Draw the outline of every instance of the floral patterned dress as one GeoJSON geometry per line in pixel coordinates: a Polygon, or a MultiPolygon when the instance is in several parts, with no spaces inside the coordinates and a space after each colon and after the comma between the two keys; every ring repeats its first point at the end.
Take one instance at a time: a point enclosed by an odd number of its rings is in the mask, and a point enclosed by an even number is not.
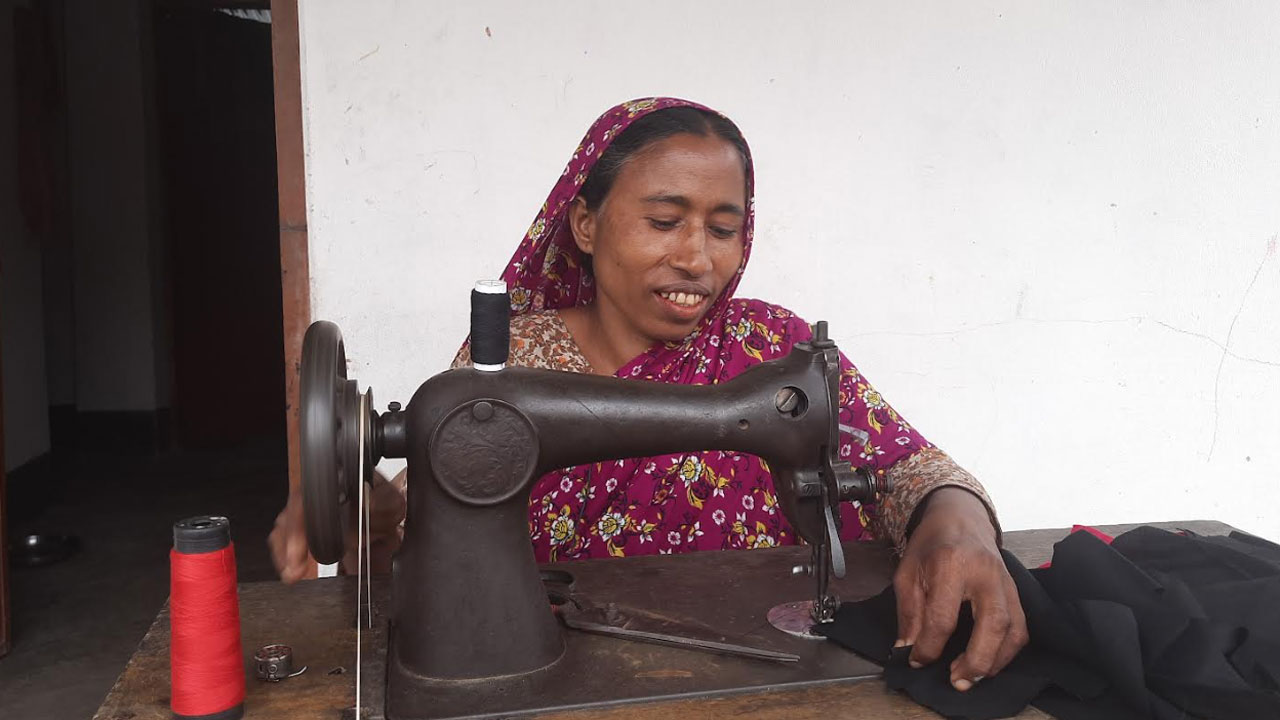
{"type": "MultiPolygon", "coordinates": [[[[530,494],[530,535],[538,561],[683,552],[695,550],[773,547],[798,541],[777,505],[777,496],[767,465],[758,457],[741,453],[714,451],[591,464],[549,473],[536,481],[530,494]]],[[[847,436],[838,453],[856,466],[868,466],[894,480],[894,490],[873,506],[845,504],[842,514],[842,535],[846,540],[884,538],[902,550],[907,525],[919,502],[933,490],[950,485],[969,489],[985,502],[995,522],[991,503],[980,483],[940,450],[930,445],[894,410],[850,362],[844,361],[840,389],[842,435],[847,436]],[[893,464],[885,464],[886,446],[893,451],[893,464]],[[866,441],[846,428],[864,432],[866,441]]],[[[592,369],[557,312],[546,311],[513,318],[511,365],[587,373],[592,369]]],[[[808,326],[787,310],[753,300],[739,300],[730,307],[738,333],[733,342],[741,355],[761,362],[788,354],[793,344],[809,337],[808,326]],[[787,335],[764,331],[767,326],[752,319],[763,315],[770,319],[787,318],[787,335]]],[[[702,357],[696,385],[719,381],[710,374],[711,360],[702,357]]],[[[636,372],[636,361],[619,370],[617,376],[652,379],[636,372]]],[[[455,359],[454,368],[470,365],[469,347],[464,347],[455,359]]]]}

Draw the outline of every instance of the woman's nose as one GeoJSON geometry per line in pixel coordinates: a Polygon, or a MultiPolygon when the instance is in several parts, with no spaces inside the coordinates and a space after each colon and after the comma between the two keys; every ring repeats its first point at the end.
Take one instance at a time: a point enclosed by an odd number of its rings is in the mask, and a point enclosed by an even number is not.
{"type": "Polygon", "coordinates": [[[708,251],[706,237],[707,229],[701,225],[690,223],[681,234],[676,247],[671,254],[669,262],[672,267],[692,277],[699,277],[710,273],[713,267],[712,261],[708,251]]]}

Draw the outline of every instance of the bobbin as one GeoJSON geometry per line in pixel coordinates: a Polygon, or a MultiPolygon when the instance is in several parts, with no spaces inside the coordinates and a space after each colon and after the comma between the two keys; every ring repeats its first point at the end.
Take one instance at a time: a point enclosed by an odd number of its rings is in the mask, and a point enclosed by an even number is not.
{"type": "Polygon", "coordinates": [[[259,679],[271,682],[278,682],[284,679],[302,674],[307,670],[307,665],[294,672],[293,667],[293,655],[291,647],[283,644],[271,644],[261,647],[255,654],[256,674],[259,679]]]}

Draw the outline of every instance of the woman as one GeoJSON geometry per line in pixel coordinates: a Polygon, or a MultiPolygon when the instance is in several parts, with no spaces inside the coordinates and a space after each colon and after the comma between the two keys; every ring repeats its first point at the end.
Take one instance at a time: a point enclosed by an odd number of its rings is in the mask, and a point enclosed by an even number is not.
{"type": "MultiPolygon", "coordinates": [[[[786,355],[794,343],[809,339],[809,326],[785,308],[733,296],[750,254],[753,229],[753,175],[749,147],[732,121],[700,105],[670,97],[625,102],[602,115],[587,133],[502,276],[511,288],[512,364],[663,382],[704,385],[730,379],[748,366],[786,355]]],[[[976,625],[968,649],[951,665],[952,684],[962,691],[1003,668],[1026,642],[1025,618],[998,551],[999,529],[983,487],[901,418],[846,359],[842,358],[840,456],[893,478],[895,490],[872,508],[848,507],[843,523],[845,539],[874,536],[892,540],[902,558],[894,580],[899,600],[900,645],[912,645],[911,662],[916,666],[936,661],[955,626],[961,602],[972,601],[976,625]]],[[[797,542],[779,510],[769,470],[758,458],[737,453],[709,452],[595,464],[554,472],[536,481],[530,496],[530,536],[539,561],[770,546],[797,542]]],[[[287,509],[272,540],[280,564],[286,525],[301,524],[287,509]]],[[[470,362],[466,344],[453,364],[470,362]]]]}

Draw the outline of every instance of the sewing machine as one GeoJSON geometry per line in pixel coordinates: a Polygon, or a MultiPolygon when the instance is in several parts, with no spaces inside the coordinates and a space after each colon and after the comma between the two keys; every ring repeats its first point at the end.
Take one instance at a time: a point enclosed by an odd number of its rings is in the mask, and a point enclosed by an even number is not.
{"type": "Polygon", "coordinates": [[[455,369],[433,376],[419,387],[406,407],[392,402],[385,413],[373,410],[372,391],[360,393],[355,379],[347,379],[345,349],[338,327],[318,321],[306,332],[301,367],[301,447],[307,539],[318,562],[335,563],[343,554],[351,507],[380,458],[408,459],[408,501],[403,543],[393,563],[386,663],[386,717],[402,720],[448,715],[450,698],[477,713],[486,711],[486,699],[540,696],[573,679],[557,678],[557,666],[566,665],[566,628],[549,601],[545,576],[535,564],[528,536],[529,488],[535,479],[554,469],[614,459],[709,450],[739,451],[763,457],[772,471],[781,508],[797,535],[811,547],[810,564],[780,571],[812,574],[815,584],[810,613],[812,622],[829,621],[838,604],[829,582],[844,575],[845,563],[839,540],[839,502],[869,500],[888,489],[884,481],[837,458],[839,354],[822,321],[809,342],[797,344],[789,356],[752,367],[729,382],[708,386],[684,386],[506,366],[506,294],[494,298],[472,298],[501,309],[501,323],[481,323],[473,306],[472,343],[476,368],[455,369]]]}

